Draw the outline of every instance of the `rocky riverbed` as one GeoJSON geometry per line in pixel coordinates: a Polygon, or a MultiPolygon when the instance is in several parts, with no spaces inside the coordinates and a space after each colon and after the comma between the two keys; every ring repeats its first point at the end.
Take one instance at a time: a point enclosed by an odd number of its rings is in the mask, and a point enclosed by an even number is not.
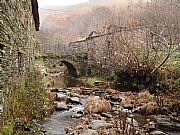
{"type": "Polygon", "coordinates": [[[46,130],[46,134],[51,135],[67,135],[65,134],[74,135],[113,135],[121,135],[137,134],[141,135],[145,134],[156,135],[161,135],[165,134],[169,135],[176,135],[180,134],[180,124],[178,118],[179,117],[175,117],[166,115],[161,115],[159,105],[154,95],[152,95],[147,91],[143,91],[139,93],[127,92],[121,92],[111,89],[107,89],[105,90],[97,88],[71,87],[73,88],[50,88],[50,94],[54,101],[56,112],[45,122],[44,126],[46,130]]]}

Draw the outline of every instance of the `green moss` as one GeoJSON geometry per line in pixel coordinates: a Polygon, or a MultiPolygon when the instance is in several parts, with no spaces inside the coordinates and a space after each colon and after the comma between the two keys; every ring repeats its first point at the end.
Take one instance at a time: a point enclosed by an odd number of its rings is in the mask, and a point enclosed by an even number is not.
{"type": "Polygon", "coordinates": [[[175,52],[174,52],[170,58],[168,59],[164,65],[164,67],[169,66],[174,68],[178,67],[176,68],[180,67],[180,51],[179,50],[175,52]]]}
{"type": "Polygon", "coordinates": [[[5,109],[3,113],[3,116],[7,121],[5,121],[6,125],[3,126],[1,131],[2,135],[9,135],[6,133],[10,133],[10,135],[12,135],[12,133],[18,132],[22,132],[20,127],[13,127],[15,122],[19,122],[20,119],[22,121],[24,126],[27,125],[32,122],[33,119],[39,120],[39,121],[43,120],[45,116],[48,116],[51,112],[50,108],[52,108],[52,105],[48,98],[47,91],[47,89],[45,89],[44,82],[44,76],[40,75],[40,73],[34,70],[33,72],[28,73],[28,74],[20,83],[16,82],[11,88],[11,91],[13,91],[13,95],[12,95],[5,101],[6,103],[5,109]],[[12,123],[7,122],[10,118],[11,118],[12,123]],[[11,117],[8,115],[11,114],[11,117]],[[12,109],[7,109],[10,108],[12,109]]]}
{"type": "Polygon", "coordinates": [[[0,132],[0,135],[13,135],[14,131],[13,128],[14,130],[14,122],[7,122],[6,124],[0,132]]]}

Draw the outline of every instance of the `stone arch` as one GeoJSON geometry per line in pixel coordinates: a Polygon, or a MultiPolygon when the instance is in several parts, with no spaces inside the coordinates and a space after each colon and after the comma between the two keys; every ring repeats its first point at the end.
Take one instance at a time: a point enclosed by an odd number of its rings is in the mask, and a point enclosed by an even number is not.
{"type": "Polygon", "coordinates": [[[67,61],[63,60],[59,62],[63,63],[67,68],[69,73],[72,77],[77,77],[77,71],[73,64],[67,61]]]}

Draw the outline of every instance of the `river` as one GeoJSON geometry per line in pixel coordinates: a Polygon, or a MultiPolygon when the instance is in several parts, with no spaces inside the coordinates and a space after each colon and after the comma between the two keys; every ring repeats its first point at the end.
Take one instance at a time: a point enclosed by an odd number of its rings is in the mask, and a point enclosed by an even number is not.
{"type": "MultiPolygon", "coordinates": [[[[75,118],[71,118],[74,113],[75,115],[77,111],[82,109],[86,101],[87,97],[86,95],[78,95],[80,96],[80,100],[82,104],[78,104],[74,105],[72,104],[70,109],[66,111],[56,111],[52,114],[50,118],[47,118],[44,124],[44,127],[47,132],[47,135],[66,135],[65,128],[70,127],[80,122],[80,119],[75,118]]],[[[60,89],[60,91],[64,93],[64,92],[68,93],[72,88],[73,87],[87,86],[87,85],[73,78],[57,77],[53,77],[54,79],[54,88],[60,89]]],[[[135,114],[134,119],[141,123],[141,124],[145,122],[148,118],[148,117],[135,114]]],[[[179,135],[180,133],[180,132],[164,131],[161,129],[157,129],[161,131],[162,131],[168,135],[179,135]]],[[[151,116],[150,117],[151,119],[151,116]]]]}

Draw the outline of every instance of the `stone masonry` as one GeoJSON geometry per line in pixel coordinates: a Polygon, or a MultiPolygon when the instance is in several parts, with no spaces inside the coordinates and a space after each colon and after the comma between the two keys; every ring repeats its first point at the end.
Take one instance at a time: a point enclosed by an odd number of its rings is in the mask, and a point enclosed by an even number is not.
{"type": "Polygon", "coordinates": [[[25,74],[32,69],[34,58],[34,54],[35,48],[37,44],[37,41],[35,37],[35,31],[40,29],[39,28],[39,16],[38,9],[37,0],[0,0],[0,93],[4,90],[8,91],[8,87],[22,79],[25,74]]]}

